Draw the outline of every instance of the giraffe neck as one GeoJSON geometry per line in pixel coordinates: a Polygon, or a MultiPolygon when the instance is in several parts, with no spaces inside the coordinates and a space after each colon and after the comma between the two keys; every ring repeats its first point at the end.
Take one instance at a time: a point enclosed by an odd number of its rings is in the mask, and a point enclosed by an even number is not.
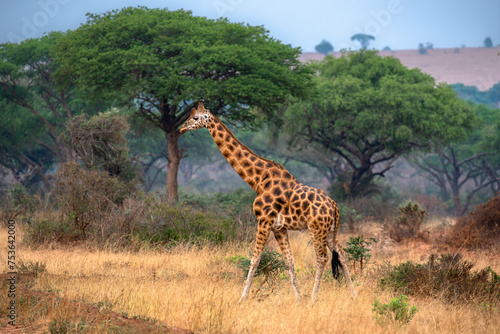
{"type": "Polygon", "coordinates": [[[282,165],[261,157],[256,154],[250,149],[241,143],[227,127],[216,117],[212,115],[213,119],[207,127],[215,142],[221,152],[225,158],[233,168],[247,184],[259,194],[261,191],[261,182],[266,176],[268,169],[274,167],[285,169],[282,165]]]}

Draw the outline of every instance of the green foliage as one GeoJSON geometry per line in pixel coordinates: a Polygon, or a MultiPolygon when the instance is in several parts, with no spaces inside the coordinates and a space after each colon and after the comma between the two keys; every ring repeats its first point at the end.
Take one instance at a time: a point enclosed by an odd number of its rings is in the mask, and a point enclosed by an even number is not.
{"type": "Polygon", "coordinates": [[[500,184],[497,180],[500,176],[500,110],[481,105],[473,105],[478,120],[473,128],[468,130],[466,138],[449,145],[436,152],[414,160],[415,164],[428,175],[432,182],[439,186],[440,195],[444,201],[448,201],[449,207],[453,208],[455,216],[461,216],[467,212],[469,205],[476,205],[482,202],[479,196],[483,189],[491,189],[490,196],[500,190],[500,184]]]}
{"type": "MultiPolygon", "coordinates": [[[[259,265],[255,273],[255,277],[263,277],[263,280],[260,285],[261,287],[267,282],[270,286],[274,282],[277,276],[287,270],[287,267],[280,253],[274,250],[270,250],[266,248],[263,252],[261,258],[259,265]]],[[[244,274],[244,278],[246,278],[250,269],[251,259],[241,256],[235,256],[230,259],[230,261],[237,265],[238,268],[242,269],[244,274]]]]}
{"type": "MultiPolygon", "coordinates": [[[[363,51],[343,53],[342,57],[336,58],[328,56],[321,62],[311,65],[318,73],[316,80],[319,95],[310,101],[294,103],[285,112],[288,131],[294,135],[295,144],[307,143],[308,150],[312,146],[321,152],[321,156],[333,156],[331,167],[338,171],[339,190],[344,193],[335,198],[364,196],[374,192],[373,180],[382,175],[391,168],[393,162],[401,155],[419,150],[428,150],[434,147],[462,139],[475,123],[474,108],[458,98],[449,86],[435,83],[433,78],[417,69],[409,69],[402,65],[399,60],[393,57],[380,57],[376,51],[363,51]]],[[[320,157],[317,162],[322,163],[325,159],[320,157]]]]}
{"type": "MultiPolygon", "coordinates": [[[[181,113],[189,112],[202,93],[213,113],[223,112],[237,117],[237,110],[242,119],[252,116],[242,104],[259,106],[268,111],[291,92],[304,92],[308,72],[297,59],[301,50],[282,44],[269,36],[264,28],[232,23],[225,19],[214,20],[193,16],[191,12],[182,10],[172,11],[142,7],[129,7],[100,14],[89,14],[87,22],[74,31],[68,32],[60,42],[56,51],[63,66],[59,72],[61,78],[69,75],[77,77],[77,83],[97,92],[128,98],[135,97],[143,102],[143,111],[154,101],[165,100],[171,108],[178,108],[171,111],[171,117],[181,113]],[[187,107],[183,101],[190,101],[187,107]]],[[[157,119],[150,119],[155,122],[162,122],[157,119]]]]}
{"type": "Polygon", "coordinates": [[[353,261],[353,269],[356,270],[356,262],[360,262],[360,269],[362,272],[363,267],[371,256],[370,252],[370,248],[366,247],[378,241],[374,238],[369,238],[370,241],[364,240],[363,234],[358,236],[356,237],[350,237],[349,241],[346,242],[347,246],[346,248],[343,248],[346,253],[348,261],[353,261]]]}
{"type": "Polygon", "coordinates": [[[181,155],[178,148],[179,128],[187,118],[201,96],[207,101],[206,106],[215,115],[222,115],[236,124],[255,126],[259,120],[282,120],[276,113],[280,106],[292,96],[303,98],[309,96],[313,88],[311,84],[312,71],[298,60],[300,49],[286,45],[268,35],[268,31],[261,26],[253,26],[230,22],[226,19],[211,20],[204,17],[193,16],[191,12],[182,10],[172,11],[142,7],[129,7],[100,14],[89,14],[86,22],[77,29],[69,32],[59,41],[56,52],[61,65],[57,73],[61,81],[73,81],[92,96],[116,100],[136,111],[137,115],[166,133],[169,160],[167,178],[167,197],[177,200],[177,186],[176,177],[181,155]]]}
{"type": "Polygon", "coordinates": [[[24,112],[23,108],[15,105],[0,97],[0,164],[11,171],[19,183],[20,181],[24,186],[28,186],[37,181],[36,175],[30,173],[34,170],[26,165],[26,158],[37,162],[42,161],[48,168],[55,157],[49,150],[38,144],[47,140],[47,136],[42,122],[30,113],[24,112]]]}
{"type": "Polygon", "coordinates": [[[331,43],[323,39],[319,44],[315,46],[315,51],[324,55],[326,55],[329,53],[334,51],[334,49],[331,43]]]}
{"type": "Polygon", "coordinates": [[[20,211],[20,210],[24,211],[24,214],[27,215],[31,214],[35,209],[36,204],[34,198],[29,194],[27,190],[23,185],[19,183],[15,183],[9,191],[7,200],[8,198],[7,205],[3,208],[13,211],[20,211]]]}
{"type": "Polygon", "coordinates": [[[421,207],[420,204],[411,200],[407,200],[398,206],[399,215],[395,218],[393,223],[389,223],[386,227],[388,229],[390,238],[398,242],[408,238],[413,238],[417,237],[427,241],[428,237],[428,230],[423,228],[424,221],[427,215],[426,210],[421,207]]]}
{"type": "Polygon", "coordinates": [[[353,35],[351,38],[352,41],[356,41],[360,42],[362,51],[363,50],[366,50],[371,40],[375,40],[375,37],[371,35],[360,33],[353,35]]]}
{"type": "Polygon", "coordinates": [[[37,217],[35,216],[28,220],[27,223],[26,233],[23,240],[33,246],[45,244],[52,242],[57,242],[63,244],[82,239],[82,231],[68,220],[61,221],[61,218],[52,217],[52,219],[44,217],[37,217]]]}
{"type": "Polygon", "coordinates": [[[216,244],[222,244],[235,238],[237,226],[233,220],[228,218],[222,218],[218,215],[212,212],[204,212],[187,207],[175,205],[166,201],[162,201],[154,197],[150,197],[146,202],[146,220],[140,223],[134,228],[133,235],[143,242],[164,245],[180,242],[188,242],[195,243],[210,242],[216,244]]]}
{"type": "Polygon", "coordinates": [[[405,295],[401,295],[398,297],[393,299],[387,304],[383,304],[376,300],[374,302],[372,310],[375,313],[378,324],[385,324],[389,322],[393,322],[398,323],[401,325],[405,325],[409,323],[418,310],[415,306],[410,307],[408,303],[408,299],[405,295]]]}
{"type": "Polygon", "coordinates": [[[500,304],[500,276],[489,267],[476,271],[472,270],[474,264],[462,258],[461,254],[443,254],[439,256],[432,254],[426,262],[421,264],[410,261],[395,266],[389,265],[383,270],[379,284],[381,288],[390,289],[402,293],[415,296],[439,298],[451,303],[485,303],[490,306],[500,304]]]}
{"type": "Polygon", "coordinates": [[[339,208],[340,222],[339,221],[340,226],[347,225],[349,233],[354,233],[356,229],[357,225],[357,224],[363,217],[364,216],[356,211],[358,210],[353,209],[343,202],[338,202],[340,203],[337,203],[339,208]]]}
{"type": "Polygon", "coordinates": [[[461,83],[452,84],[451,86],[455,92],[457,92],[458,96],[463,99],[468,100],[475,103],[485,104],[490,107],[497,108],[499,107],[500,99],[500,81],[492,86],[489,90],[485,91],[479,91],[476,86],[467,86],[461,83]]]}
{"type": "Polygon", "coordinates": [[[63,34],[59,32],[51,32],[41,38],[27,39],[19,43],[10,43],[0,44],[0,120],[0,134],[0,162],[10,169],[25,186],[41,180],[46,181],[45,175],[56,163],[66,161],[71,155],[71,150],[61,138],[60,134],[64,129],[64,125],[74,114],[94,112],[102,103],[98,102],[90,103],[73,84],[72,79],[62,83],[55,79],[54,74],[59,66],[55,59],[53,48],[63,34]],[[12,145],[9,152],[2,153],[6,145],[12,145]]]}
{"type": "Polygon", "coordinates": [[[252,211],[252,205],[255,198],[255,192],[252,190],[246,190],[242,188],[238,188],[228,193],[214,193],[209,195],[197,194],[188,194],[181,193],[179,203],[191,206],[192,207],[203,210],[208,210],[216,212],[220,212],[221,215],[228,216],[236,216],[248,212],[248,210],[252,211]]]}

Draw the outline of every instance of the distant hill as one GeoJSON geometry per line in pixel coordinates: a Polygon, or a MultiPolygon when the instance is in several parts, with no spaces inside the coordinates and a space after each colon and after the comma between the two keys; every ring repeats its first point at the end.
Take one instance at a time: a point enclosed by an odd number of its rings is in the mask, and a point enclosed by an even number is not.
{"type": "MultiPolygon", "coordinates": [[[[383,51],[378,52],[382,56],[393,56],[397,58],[406,66],[411,69],[416,67],[433,76],[437,82],[445,82],[449,84],[460,83],[470,86],[476,86],[479,90],[483,91],[487,90],[500,81],[500,47],[486,48],[474,48],[461,48],[433,49],[427,50],[427,54],[422,55],[416,50],[405,50],[383,51]]],[[[305,52],[298,58],[302,61],[315,60],[320,60],[324,58],[324,55],[314,52],[305,52]]],[[[334,57],[340,57],[340,52],[333,52],[334,57]]]]}

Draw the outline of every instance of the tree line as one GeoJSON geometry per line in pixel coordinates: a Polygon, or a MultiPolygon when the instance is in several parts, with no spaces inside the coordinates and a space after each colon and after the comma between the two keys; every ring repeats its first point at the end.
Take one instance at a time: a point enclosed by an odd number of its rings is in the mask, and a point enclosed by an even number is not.
{"type": "MultiPolygon", "coordinates": [[[[204,97],[211,112],[237,127],[255,130],[270,127],[290,140],[281,156],[308,163],[326,176],[334,197],[340,199],[368,196],[377,192],[377,179],[384,177],[398,159],[404,157],[423,172],[439,187],[442,199],[453,199],[456,215],[463,215],[475,194],[488,188],[493,193],[500,190],[500,112],[491,105],[477,104],[459,98],[449,85],[437,84],[433,78],[417,69],[407,69],[394,57],[380,57],[375,50],[346,51],[337,59],[330,56],[319,62],[302,63],[298,60],[301,50],[274,39],[264,27],[193,16],[189,11],[129,7],[101,14],[89,14],[86,23],[69,32],[52,32],[41,38],[0,45],[0,163],[4,171],[8,170],[20,183],[42,183],[59,164],[76,159],[75,149],[65,137],[67,122],[82,114],[94,115],[114,107],[130,118],[143,133],[143,143],[131,143],[144,151],[161,150],[167,162],[166,197],[173,200],[178,198],[177,174],[183,158],[205,161],[204,146],[208,144],[203,135],[183,138],[178,130],[200,98],[204,97]]],[[[145,169],[150,168],[157,159],[145,154],[140,158],[145,169]]]]}

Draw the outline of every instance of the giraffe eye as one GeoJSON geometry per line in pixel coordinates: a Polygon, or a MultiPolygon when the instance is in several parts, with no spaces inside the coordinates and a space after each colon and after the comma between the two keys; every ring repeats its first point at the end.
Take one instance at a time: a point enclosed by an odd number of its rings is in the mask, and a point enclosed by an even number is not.
{"type": "Polygon", "coordinates": [[[193,117],[194,120],[197,121],[198,120],[198,116],[193,117]]]}

